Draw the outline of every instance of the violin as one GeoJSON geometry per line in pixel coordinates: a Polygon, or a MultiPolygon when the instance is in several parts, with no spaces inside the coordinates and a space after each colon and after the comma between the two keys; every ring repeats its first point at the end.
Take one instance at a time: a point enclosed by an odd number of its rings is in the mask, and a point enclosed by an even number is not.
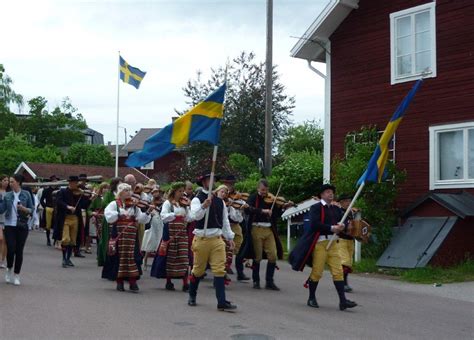
{"type": "Polygon", "coordinates": [[[102,195],[100,195],[92,191],[87,189],[82,189],[78,188],[73,190],[72,191],[73,195],[76,196],[93,197],[102,197],[102,195]]]}
{"type": "Polygon", "coordinates": [[[235,201],[241,200],[246,202],[248,200],[249,196],[249,194],[247,193],[233,192],[235,193],[229,194],[228,198],[235,201]]]}
{"type": "Polygon", "coordinates": [[[276,196],[270,193],[268,193],[264,198],[264,202],[268,204],[273,204],[280,208],[282,207],[295,206],[294,202],[287,200],[284,197],[280,196],[276,196]]]}
{"type": "Polygon", "coordinates": [[[159,207],[144,200],[138,198],[136,198],[140,196],[136,194],[132,194],[132,197],[126,199],[125,202],[125,206],[128,207],[136,207],[142,209],[148,209],[155,210],[159,212],[161,207],[159,207]]]}
{"type": "Polygon", "coordinates": [[[248,206],[246,202],[244,200],[240,199],[236,200],[229,198],[228,197],[225,201],[226,206],[228,207],[230,206],[236,209],[241,209],[246,207],[247,206],[248,206]]]}

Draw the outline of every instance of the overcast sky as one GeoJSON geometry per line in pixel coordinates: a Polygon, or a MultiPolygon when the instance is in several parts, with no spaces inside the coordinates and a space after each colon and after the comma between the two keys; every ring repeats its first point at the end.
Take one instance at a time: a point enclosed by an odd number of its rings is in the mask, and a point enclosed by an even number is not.
{"type": "MultiPolygon", "coordinates": [[[[210,68],[225,64],[227,58],[233,58],[241,51],[254,51],[260,61],[265,59],[265,32],[266,0],[229,0],[201,1],[197,0],[149,1],[13,1],[2,2],[0,61],[14,82],[13,89],[28,99],[37,96],[45,96],[51,109],[67,95],[83,115],[90,127],[104,134],[105,141],[115,142],[115,125],[117,93],[118,51],[129,64],[147,72],[139,90],[127,84],[120,84],[120,125],[126,127],[129,135],[143,127],[161,127],[169,123],[175,109],[186,108],[182,88],[188,79],[194,78],[197,70],[201,70],[205,80],[209,73],[210,68]]],[[[278,65],[282,81],[287,88],[287,93],[296,97],[296,107],[291,120],[296,123],[309,119],[323,119],[324,82],[321,78],[309,70],[305,61],[289,57],[290,51],[297,41],[290,36],[302,36],[329,0],[274,0],[274,64],[278,65]]],[[[120,134],[120,142],[124,143],[123,129],[120,134]]]]}

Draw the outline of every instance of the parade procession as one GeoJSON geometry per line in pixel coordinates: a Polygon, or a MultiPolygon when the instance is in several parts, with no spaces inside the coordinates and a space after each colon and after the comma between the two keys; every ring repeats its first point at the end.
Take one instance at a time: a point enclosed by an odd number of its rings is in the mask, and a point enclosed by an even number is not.
{"type": "Polygon", "coordinates": [[[387,2],[365,0],[283,1],[222,1],[68,2],[46,0],[27,4],[7,4],[3,32],[16,32],[19,41],[7,36],[0,61],[0,339],[358,339],[474,339],[474,103],[473,22],[474,4],[469,1],[396,0],[387,2]]]}

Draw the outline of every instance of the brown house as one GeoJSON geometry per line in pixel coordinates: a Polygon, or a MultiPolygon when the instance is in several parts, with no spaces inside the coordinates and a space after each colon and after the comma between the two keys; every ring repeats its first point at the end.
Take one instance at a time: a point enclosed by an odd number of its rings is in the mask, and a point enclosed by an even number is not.
{"type": "Polygon", "coordinates": [[[474,194],[474,2],[470,0],[449,1],[403,0],[380,1],[372,0],[332,0],[290,52],[293,57],[307,60],[309,68],[325,79],[325,126],[324,177],[329,180],[331,160],[338,154],[344,156],[344,139],[347,134],[368,125],[375,125],[383,130],[393,112],[417,79],[427,73],[427,78],[416,95],[393,140],[392,157],[398,168],[406,170],[408,180],[402,185],[397,204],[400,209],[404,209],[431,192],[448,193],[463,191],[474,194]]]}
{"type": "MultiPolygon", "coordinates": [[[[53,175],[63,180],[68,178],[69,176],[74,175],[86,174],[89,176],[101,176],[105,180],[115,177],[115,167],[80,165],[64,164],[42,163],[26,162],[22,162],[15,171],[15,174],[22,174],[25,178],[25,182],[35,182],[46,181],[53,175]]],[[[123,178],[126,174],[133,174],[136,178],[138,182],[145,183],[150,179],[144,174],[135,168],[123,167],[119,167],[118,172],[119,176],[123,178]]]]}
{"type": "MultiPolygon", "coordinates": [[[[136,169],[138,169],[150,178],[154,178],[160,182],[168,182],[176,179],[179,175],[180,170],[186,165],[186,158],[181,150],[176,150],[161,158],[145,165],[136,169]]],[[[145,141],[156,133],[160,131],[160,128],[142,128],[121,150],[121,152],[125,153],[127,156],[134,152],[142,150],[144,146],[145,141]]]]}

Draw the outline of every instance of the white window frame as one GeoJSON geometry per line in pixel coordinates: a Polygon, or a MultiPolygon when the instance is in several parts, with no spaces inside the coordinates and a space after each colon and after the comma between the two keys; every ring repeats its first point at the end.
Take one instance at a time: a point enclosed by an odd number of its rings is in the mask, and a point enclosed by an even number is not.
{"type": "Polygon", "coordinates": [[[142,170],[154,170],[154,161],[151,161],[151,162],[144,165],[139,168],[142,170]]]}
{"type": "MultiPolygon", "coordinates": [[[[425,75],[425,78],[432,78],[437,76],[437,68],[436,64],[437,60],[436,55],[436,13],[435,9],[436,1],[432,2],[390,14],[390,47],[391,85],[402,83],[419,79],[424,72],[413,73],[409,75],[401,76],[397,76],[396,71],[397,64],[395,42],[397,40],[395,23],[397,19],[408,16],[412,16],[412,27],[414,27],[414,15],[429,9],[430,15],[430,20],[431,28],[430,26],[431,40],[431,67],[428,74],[425,75]]],[[[414,56],[415,47],[414,38],[412,48],[414,56]]],[[[412,65],[415,65],[415,59],[412,60],[412,65]]]]}
{"type": "Polygon", "coordinates": [[[464,131],[463,136],[463,146],[464,162],[463,166],[465,176],[469,176],[468,161],[468,135],[467,131],[470,129],[474,129],[474,121],[468,122],[444,125],[432,126],[429,127],[429,151],[430,165],[429,169],[430,177],[430,190],[441,189],[451,189],[470,188],[474,188],[474,179],[468,179],[468,178],[452,180],[439,180],[439,149],[438,134],[443,132],[460,131],[464,131]]]}

